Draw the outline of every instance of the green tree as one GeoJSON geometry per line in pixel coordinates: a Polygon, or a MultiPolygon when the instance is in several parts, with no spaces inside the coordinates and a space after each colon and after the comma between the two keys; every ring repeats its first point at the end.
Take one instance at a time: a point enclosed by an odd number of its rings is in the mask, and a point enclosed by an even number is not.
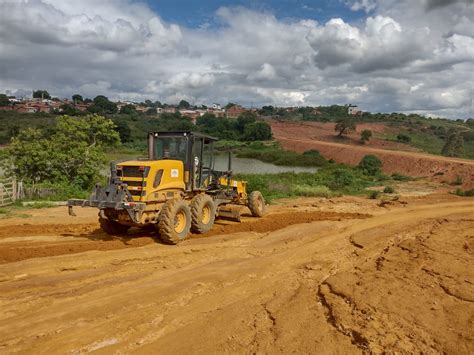
{"type": "Polygon", "coordinates": [[[78,102],[83,102],[84,100],[82,96],[78,94],[76,94],[72,96],[72,98],[73,102],[77,103],[78,102]]]}
{"type": "Polygon", "coordinates": [[[60,110],[54,113],[60,113],[64,115],[75,116],[80,115],[83,113],[74,107],[68,104],[64,104],[60,106],[60,110]]]}
{"type": "Polygon", "coordinates": [[[351,118],[343,118],[345,119],[341,119],[336,123],[335,127],[335,131],[339,134],[336,136],[340,137],[356,130],[356,125],[355,121],[351,118]]]}
{"type": "Polygon", "coordinates": [[[3,94],[0,94],[0,106],[6,106],[10,105],[10,102],[7,95],[3,94]]]}
{"type": "Polygon", "coordinates": [[[446,156],[455,157],[463,157],[465,152],[464,147],[464,139],[460,132],[452,128],[448,133],[447,139],[445,144],[442,149],[442,155],[446,156]]]}
{"type": "Polygon", "coordinates": [[[375,176],[381,173],[382,163],[382,162],[377,156],[373,155],[367,155],[363,157],[363,158],[360,162],[358,166],[358,167],[365,175],[374,176],[375,176]]]}
{"type": "Polygon", "coordinates": [[[123,143],[126,143],[131,141],[131,130],[127,123],[123,121],[119,121],[117,122],[113,122],[116,124],[116,128],[115,129],[118,133],[120,137],[120,141],[123,143]]]}
{"type": "Polygon", "coordinates": [[[370,130],[363,130],[361,133],[360,137],[360,141],[363,143],[369,141],[372,136],[372,131],[370,130]]]}
{"type": "Polygon", "coordinates": [[[93,113],[102,114],[114,114],[118,112],[118,109],[116,104],[112,102],[106,97],[102,95],[97,95],[93,100],[93,105],[88,108],[89,111],[93,113]]]}
{"type": "Polygon", "coordinates": [[[274,114],[275,110],[275,108],[271,105],[267,106],[263,106],[258,112],[260,115],[265,116],[272,116],[274,114]]]}
{"type": "Polygon", "coordinates": [[[236,104],[231,102],[229,102],[225,107],[225,109],[228,109],[234,106],[236,106],[236,104]]]}
{"type": "Polygon", "coordinates": [[[250,112],[245,112],[240,115],[239,115],[235,124],[236,125],[236,129],[242,134],[244,134],[245,128],[248,125],[256,122],[256,116],[254,113],[250,112]]]}
{"type": "Polygon", "coordinates": [[[33,92],[33,98],[50,99],[51,99],[51,97],[47,90],[36,90],[34,91],[33,92]]]}
{"type": "Polygon", "coordinates": [[[244,140],[250,141],[265,140],[270,140],[272,137],[272,133],[270,125],[268,123],[261,121],[256,121],[258,122],[251,123],[245,126],[244,134],[243,136],[244,140]]]}
{"type": "Polygon", "coordinates": [[[474,127],[474,118],[470,118],[466,120],[466,124],[471,127],[474,127]]]}
{"type": "Polygon", "coordinates": [[[185,100],[181,100],[179,103],[179,108],[184,109],[189,109],[191,107],[190,103],[185,100]]]}
{"type": "Polygon", "coordinates": [[[8,174],[13,175],[27,183],[45,183],[58,184],[65,183],[89,190],[99,177],[100,170],[106,160],[104,152],[106,147],[116,146],[119,142],[119,135],[115,130],[115,125],[111,120],[97,115],[89,115],[78,118],[64,115],[58,118],[55,127],[50,131],[30,128],[20,131],[16,137],[12,138],[11,143],[6,149],[6,154],[1,161],[8,174]]]}
{"type": "Polygon", "coordinates": [[[124,105],[120,110],[120,114],[132,114],[136,113],[136,109],[134,105],[130,104],[126,104],[128,105],[124,105]]]}

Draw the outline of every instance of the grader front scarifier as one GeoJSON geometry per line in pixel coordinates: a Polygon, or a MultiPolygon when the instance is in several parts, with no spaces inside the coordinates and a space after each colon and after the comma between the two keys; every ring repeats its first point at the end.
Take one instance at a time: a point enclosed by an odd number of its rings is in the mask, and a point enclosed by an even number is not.
{"type": "Polygon", "coordinates": [[[99,209],[99,221],[102,229],[109,234],[125,234],[130,227],[144,227],[153,226],[157,231],[162,241],[169,244],[176,244],[186,238],[190,231],[197,233],[205,233],[210,230],[216,218],[221,217],[240,220],[240,208],[247,205],[253,216],[262,217],[265,212],[265,202],[261,193],[257,191],[247,194],[246,182],[233,179],[231,168],[231,158],[229,153],[229,165],[227,171],[215,171],[213,145],[217,138],[188,131],[154,132],[148,134],[148,158],[122,162],[117,164],[112,163],[110,180],[107,187],[97,186],[88,200],[72,199],[68,201],[69,214],[74,215],[73,206],[94,207],[99,209]]]}

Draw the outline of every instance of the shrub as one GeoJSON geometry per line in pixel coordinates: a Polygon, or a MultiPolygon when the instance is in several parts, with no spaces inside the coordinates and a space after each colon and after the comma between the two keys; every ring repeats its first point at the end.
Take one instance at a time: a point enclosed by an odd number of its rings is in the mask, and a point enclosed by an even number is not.
{"type": "Polygon", "coordinates": [[[360,141],[363,143],[369,141],[372,136],[372,131],[370,130],[363,130],[361,133],[360,137],[360,141]]]}
{"type": "Polygon", "coordinates": [[[460,188],[458,188],[454,193],[459,196],[466,197],[470,197],[474,196],[474,189],[467,190],[465,191],[460,188]]]}
{"type": "Polygon", "coordinates": [[[360,162],[358,166],[358,167],[365,175],[374,176],[379,175],[381,172],[382,162],[377,156],[373,155],[366,155],[360,162]]]}
{"type": "Polygon", "coordinates": [[[355,179],[354,175],[351,171],[342,169],[338,169],[333,172],[333,180],[330,184],[330,187],[334,189],[346,187],[347,186],[352,185],[355,179]]]}
{"type": "Polygon", "coordinates": [[[410,143],[411,141],[411,137],[405,134],[401,133],[399,135],[398,133],[397,139],[399,142],[406,143],[410,143]]]}
{"type": "Polygon", "coordinates": [[[465,151],[464,146],[464,140],[462,135],[458,131],[451,129],[448,133],[448,137],[447,137],[445,145],[443,146],[441,154],[445,156],[456,157],[460,157],[464,156],[465,151]]]}
{"type": "Polygon", "coordinates": [[[408,181],[413,180],[413,178],[409,176],[407,176],[397,173],[393,173],[391,176],[392,179],[398,181],[408,181]]]}
{"type": "Polygon", "coordinates": [[[386,186],[383,191],[385,193],[390,194],[395,193],[395,189],[391,186],[386,186]]]}
{"type": "Polygon", "coordinates": [[[463,184],[463,180],[461,176],[457,175],[455,179],[451,184],[452,185],[461,185],[463,184]]]}
{"type": "Polygon", "coordinates": [[[324,197],[328,198],[334,196],[335,194],[328,187],[324,186],[320,186],[300,185],[296,185],[292,190],[293,193],[298,196],[315,197],[324,197]]]}
{"type": "Polygon", "coordinates": [[[371,191],[369,194],[369,199],[377,199],[379,197],[380,193],[379,191],[373,190],[375,191],[371,191]]]}
{"type": "Polygon", "coordinates": [[[303,155],[308,156],[318,157],[321,156],[320,152],[318,150],[310,149],[312,150],[308,150],[303,153],[303,155]]]}

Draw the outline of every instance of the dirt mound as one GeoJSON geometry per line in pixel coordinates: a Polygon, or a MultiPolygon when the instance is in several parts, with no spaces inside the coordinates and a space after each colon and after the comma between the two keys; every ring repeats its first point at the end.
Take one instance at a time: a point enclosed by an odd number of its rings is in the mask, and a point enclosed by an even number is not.
{"type": "Polygon", "coordinates": [[[193,237],[205,237],[213,235],[237,233],[240,232],[251,232],[262,233],[275,231],[291,225],[307,223],[326,220],[334,220],[341,221],[345,219],[363,219],[371,217],[369,214],[355,213],[321,212],[289,212],[272,214],[263,218],[255,219],[251,219],[245,223],[238,223],[226,224],[218,221],[211,231],[208,233],[200,235],[193,235],[193,237]]]}
{"type": "MultiPolygon", "coordinates": [[[[152,229],[145,230],[135,229],[126,235],[112,236],[106,234],[98,228],[98,223],[73,225],[53,224],[10,226],[0,231],[0,254],[0,264],[33,258],[79,253],[92,250],[103,251],[138,247],[153,243],[160,242],[152,229]],[[57,235],[53,239],[43,237],[49,235],[57,235]],[[21,238],[27,237],[24,242],[21,238]]],[[[211,231],[205,234],[191,234],[190,239],[207,237],[222,234],[229,234],[241,232],[255,232],[260,233],[269,232],[284,228],[290,225],[326,220],[335,220],[367,218],[371,215],[354,213],[318,212],[291,212],[272,215],[260,219],[245,218],[243,223],[230,222],[218,219],[211,231]]]]}
{"type": "Polygon", "coordinates": [[[286,149],[302,152],[311,149],[315,149],[328,159],[333,159],[338,162],[353,165],[357,165],[364,156],[370,154],[377,155],[383,162],[383,170],[388,174],[399,173],[411,176],[426,177],[433,181],[452,183],[458,176],[462,178],[462,188],[474,188],[474,161],[406,151],[392,150],[387,149],[407,149],[395,146],[385,147],[343,144],[319,140],[317,132],[319,128],[303,123],[290,123],[272,122],[272,129],[274,136],[282,145],[286,149]]]}

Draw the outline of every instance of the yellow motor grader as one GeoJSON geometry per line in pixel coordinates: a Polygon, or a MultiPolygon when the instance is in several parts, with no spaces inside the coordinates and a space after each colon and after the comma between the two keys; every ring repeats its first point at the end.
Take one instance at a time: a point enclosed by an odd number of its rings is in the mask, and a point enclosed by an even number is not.
{"type": "Polygon", "coordinates": [[[240,208],[247,205],[253,216],[261,217],[265,212],[265,202],[261,193],[257,191],[247,194],[246,182],[233,179],[231,168],[231,157],[229,153],[228,171],[215,171],[213,145],[217,139],[207,135],[186,131],[154,132],[148,134],[148,158],[140,159],[111,164],[111,174],[108,185],[103,188],[98,184],[88,200],[72,199],[67,202],[70,215],[74,215],[73,206],[94,207],[99,209],[99,221],[102,229],[109,234],[124,234],[131,226],[142,227],[154,226],[162,241],[169,244],[176,244],[186,238],[190,231],[197,233],[205,233],[210,230],[216,218],[221,217],[240,220],[240,208]]]}

